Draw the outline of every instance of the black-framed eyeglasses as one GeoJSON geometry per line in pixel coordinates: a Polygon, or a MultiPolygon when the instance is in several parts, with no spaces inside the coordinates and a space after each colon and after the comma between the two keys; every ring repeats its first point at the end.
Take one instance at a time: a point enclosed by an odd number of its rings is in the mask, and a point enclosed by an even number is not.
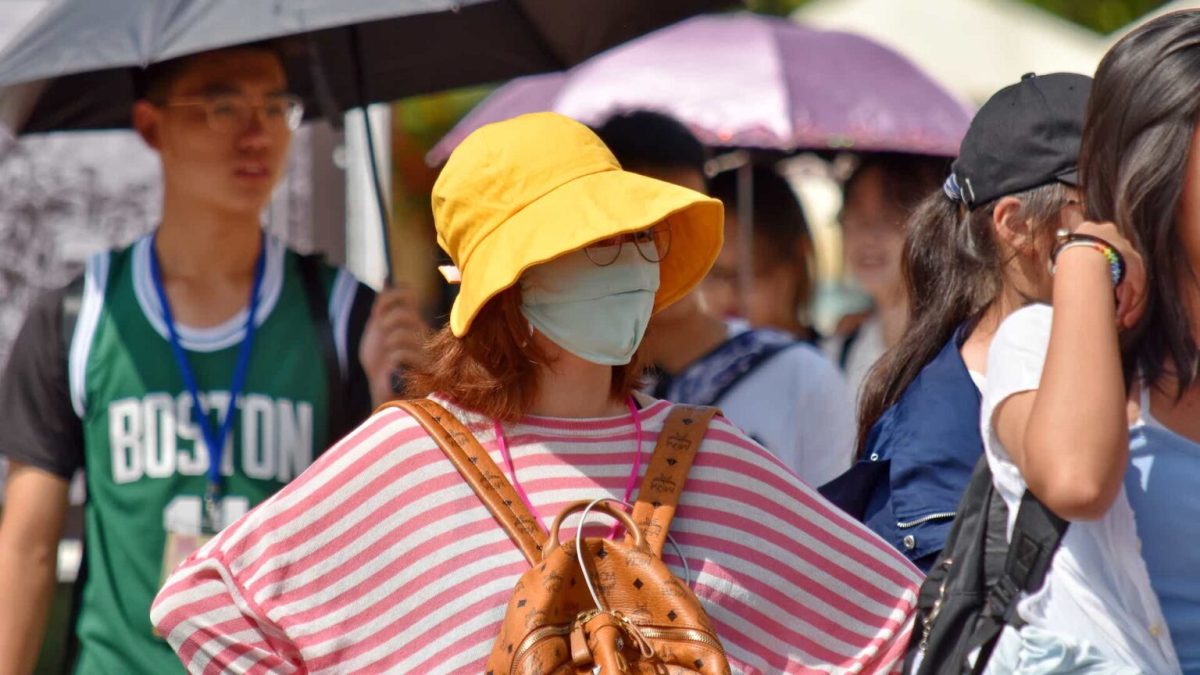
{"type": "Polygon", "coordinates": [[[664,222],[645,230],[605,239],[587,246],[584,250],[589,260],[598,266],[612,265],[619,258],[624,242],[632,243],[640,256],[648,262],[657,263],[662,261],[669,252],[671,231],[668,223],[664,222]]]}
{"type": "Polygon", "coordinates": [[[166,102],[165,107],[179,107],[200,106],[204,111],[209,128],[219,133],[237,133],[249,126],[255,112],[261,110],[263,125],[268,128],[284,128],[295,131],[303,120],[304,106],[300,98],[291,94],[276,94],[254,98],[241,94],[229,93],[175,98],[166,102]]]}

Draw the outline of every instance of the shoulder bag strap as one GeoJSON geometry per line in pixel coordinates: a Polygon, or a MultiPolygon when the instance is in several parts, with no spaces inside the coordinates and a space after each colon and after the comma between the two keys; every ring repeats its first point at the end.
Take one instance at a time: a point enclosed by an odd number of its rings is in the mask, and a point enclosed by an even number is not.
{"type": "Polygon", "coordinates": [[[514,488],[467,427],[439,404],[429,399],[414,399],[390,402],[381,407],[397,407],[411,415],[437,443],[449,460],[532,565],[541,564],[542,550],[548,535],[540,522],[530,514],[514,488]]]}
{"type": "Polygon", "coordinates": [[[333,328],[328,315],[328,299],[320,281],[319,255],[297,255],[300,277],[305,294],[309,316],[318,333],[326,379],[326,394],[328,410],[328,430],[331,439],[337,440],[352,429],[351,423],[347,419],[345,404],[347,389],[344,385],[346,379],[339,364],[333,328]]]}
{"type": "Polygon", "coordinates": [[[689,471],[711,420],[720,411],[712,407],[675,405],[668,414],[639,490],[632,515],[642,532],[644,538],[655,555],[661,557],[671,521],[673,517],[689,471]]]}

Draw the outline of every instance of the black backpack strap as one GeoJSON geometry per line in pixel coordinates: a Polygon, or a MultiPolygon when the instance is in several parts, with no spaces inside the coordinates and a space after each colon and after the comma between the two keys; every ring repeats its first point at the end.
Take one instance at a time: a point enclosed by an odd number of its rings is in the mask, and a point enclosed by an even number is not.
{"type": "Polygon", "coordinates": [[[316,254],[298,256],[300,278],[304,289],[310,317],[319,335],[327,385],[326,397],[329,412],[328,417],[329,438],[338,439],[350,430],[346,412],[346,378],[339,364],[333,327],[328,315],[328,300],[320,278],[320,256],[316,254]]]}
{"type": "Polygon", "coordinates": [[[81,275],[73,279],[64,290],[61,303],[61,326],[60,337],[64,354],[69,362],[71,344],[81,308],[86,275],[81,275]]]}
{"type": "Polygon", "coordinates": [[[861,326],[856,328],[845,337],[840,348],[838,356],[838,365],[841,370],[845,372],[851,350],[854,345],[860,336],[861,332],[861,326]]]}
{"type": "MultiPolygon", "coordinates": [[[[78,634],[76,630],[82,606],[82,598],[88,571],[86,551],[80,558],[80,565],[75,581],[72,585],[67,624],[67,635],[58,671],[65,675],[73,673],[79,650],[78,634]]],[[[70,282],[63,292],[60,309],[60,338],[64,361],[69,364],[71,345],[81,308],[86,274],[81,274],[70,282]]],[[[86,527],[80,538],[81,550],[86,547],[86,527]]]]}
{"type": "Polygon", "coordinates": [[[1008,550],[1003,573],[991,590],[972,641],[971,650],[980,649],[972,674],[982,673],[1005,625],[1020,627],[1023,623],[1017,613],[1017,603],[1023,593],[1033,593],[1042,587],[1046,574],[1069,523],[1052,512],[1027,490],[1022,497],[1008,550]]]}

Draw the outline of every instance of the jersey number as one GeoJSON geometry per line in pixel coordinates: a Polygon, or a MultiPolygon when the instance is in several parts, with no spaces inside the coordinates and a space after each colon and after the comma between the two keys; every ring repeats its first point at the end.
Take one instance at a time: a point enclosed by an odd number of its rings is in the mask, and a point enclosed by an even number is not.
{"type": "MultiPolygon", "coordinates": [[[[198,496],[189,495],[174,497],[164,510],[164,520],[163,524],[166,531],[190,534],[199,534],[201,529],[202,499],[198,496]]],[[[222,499],[220,505],[222,520],[221,525],[222,529],[246,514],[249,509],[249,503],[246,497],[230,496],[222,499]]]]}

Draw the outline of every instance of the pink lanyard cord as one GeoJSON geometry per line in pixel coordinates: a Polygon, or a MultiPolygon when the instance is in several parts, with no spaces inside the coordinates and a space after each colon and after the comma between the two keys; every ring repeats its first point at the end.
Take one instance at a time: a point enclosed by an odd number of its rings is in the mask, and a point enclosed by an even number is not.
{"type": "Polygon", "coordinates": [[[631,503],[631,498],[636,485],[640,470],[642,459],[642,428],[639,411],[632,396],[629,396],[626,401],[635,430],[636,440],[636,448],[631,471],[627,479],[623,501],[627,503],[631,503]]]}
{"type": "Polygon", "coordinates": [[[537,511],[532,504],[527,494],[516,477],[516,472],[502,427],[498,420],[493,421],[495,435],[497,444],[509,474],[510,482],[517,492],[522,501],[531,515],[536,518],[538,517],[537,511]]]}
{"type": "MultiPolygon", "coordinates": [[[[499,421],[493,420],[493,427],[497,445],[506,467],[511,483],[531,515],[536,518],[540,517],[517,477],[516,471],[503,429],[499,421]]],[[[635,428],[636,440],[636,448],[631,470],[626,483],[623,501],[629,504],[639,476],[642,460],[642,426],[639,411],[632,396],[626,402],[635,428]]],[[[613,527],[610,534],[610,539],[615,539],[620,533],[621,526],[618,522],[613,527]]]]}

